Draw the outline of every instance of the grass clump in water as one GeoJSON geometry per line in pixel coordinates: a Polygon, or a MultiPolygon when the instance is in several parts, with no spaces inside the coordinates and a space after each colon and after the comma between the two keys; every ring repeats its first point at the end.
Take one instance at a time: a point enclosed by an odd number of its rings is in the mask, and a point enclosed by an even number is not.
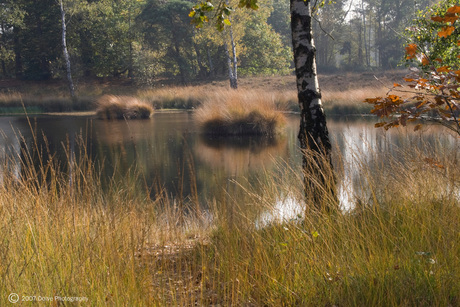
{"type": "Polygon", "coordinates": [[[232,136],[255,135],[274,136],[278,134],[284,126],[286,122],[286,118],[277,107],[272,97],[248,91],[236,92],[229,93],[211,101],[206,101],[201,107],[196,110],[195,118],[204,134],[220,136],[232,136]]]}
{"type": "Polygon", "coordinates": [[[150,105],[136,98],[127,96],[104,95],[97,100],[97,108],[96,112],[98,117],[101,119],[146,119],[150,118],[153,113],[153,107],[150,105]]]}

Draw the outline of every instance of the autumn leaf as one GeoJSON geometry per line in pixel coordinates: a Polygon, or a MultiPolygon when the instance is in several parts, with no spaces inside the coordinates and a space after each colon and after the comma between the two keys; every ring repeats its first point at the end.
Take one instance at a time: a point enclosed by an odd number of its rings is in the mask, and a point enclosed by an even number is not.
{"type": "Polygon", "coordinates": [[[449,36],[455,31],[455,27],[451,26],[444,26],[441,31],[438,32],[438,36],[447,38],[449,36]]]}
{"type": "Polygon", "coordinates": [[[396,95],[388,95],[388,97],[392,102],[396,102],[401,99],[400,98],[400,97],[396,95]]]}
{"type": "Polygon", "coordinates": [[[432,16],[431,19],[432,21],[439,22],[444,22],[443,17],[439,16],[432,16]]]}
{"type": "MultiPolygon", "coordinates": [[[[439,73],[445,72],[449,72],[450,71],[449,66],[441,66],[443,67],[439,67],[436,71],[439,73]]],[[[426,81],[428,81],[427,79],[426,81]]]]}
{"type": "Polygon", "coordinates": [[[406,57],[407,59],[411,59],[415,58],[417,50],[417,45],[415,44],[409,44],[406,48],[405,46],[406,52],[406,57]]]}
{"type": "Polygon", "coordinates": [[[402,87],[400,84],[396,83],[394,83],[393,86],[393,87],[397,88],[395,87],[402,87]]]}
{"type": "Polygon", "coordinates": [[[460,6],[456,5],[452,7],[451,7],[446,11],[449,13],[460,13],[460,6]]]}
{"type": "Polygon", "coordinates": [[[445,16],[435,16],[431,17],[431,20],[437,22],[445,23],[449,22],[453,24],[455,21],[459,19],[459,15],[458,17],[455,13],[451,13],[447,12],[445,16]]]}
{"type": "Polygon", "coordinates": [[[426,66],[430,64],[430,62],[426,55],[423,55],[422,60],[422,65],[426,66]]]}

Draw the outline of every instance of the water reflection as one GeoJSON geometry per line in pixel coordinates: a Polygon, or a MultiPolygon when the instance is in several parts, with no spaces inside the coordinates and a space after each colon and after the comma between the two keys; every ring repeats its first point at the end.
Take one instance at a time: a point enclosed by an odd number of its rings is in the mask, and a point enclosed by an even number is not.
{"type": "MultiPolygon", "coordinates": [[[[238,197],[237,189],[232,182],[244,178],[250,183],[255,183],[264,171],[277,168],[275,159],[283,159],[293,170],[299,170],[301,158],[298,148],[297,136],[299,123],[298,115],[289,115],[285,133],[282,137],[274,139],[250,138],[211,138],[200,135],[190,112],[176,113],[157,113],[148,121],[102,121],[87,117],[61,117],[39,116],[28,119],[21,117],[0,117],[0,159],[17,176],[21,173],[21,148],[33,148],[34,138],[38,141],[38,148],[42,148],[43,160],[48,159],[47,146],[55,159],[61,162],[64,168],[68,163],[64,148],[72,150],[76,137],[83,140],[88,154],[100,167],[103,174],[102,178],[122,177],[134,169],[140,174],[143,182],[152,188],[152,197],[161,191],[168,191],[173,198],[199,197],[204,202],[220,195],[238,197]]],[[[421,132],[414,132],[410,129],[391,130],[387,132],[373,127],[373,122],[369,120],[340,120],[329,118],[328,124],[333,143],[336,147],[334,163],[340,175],[338,179],[339,194],[343,208],[349,210],[353,208],[357,199],[369,199],[369,191],[362,187],[360,164],[374,165],[385,163],[382,155],[394,156],[397,160],[401,152],[408,148],[458,148],[459,143],[456,138],[435,127],[421,132]]],[[[278,200],[274,212],[261,214],[260,220],[272,219],[276,216],[289,218],[298,214],[299,205],[292,206],[292,199],[278,200]]],[[[0,180],[3,180],[4,167],[0,171],[0,180]]]]}
{"type": "Polygon", "coordinates": [[[339,179],[338,193],[343,210],[350,210],[354,208],[357,201],[362,200],[372,203],[372,195],[368,188],[363,186],[363,166],[376,170],[390,170],[390,163],[399,164],[400,169],[404,170],[404,159],[413,152],[418,151],[428,157],[433,157],[433,152],[442,152],[442,150],[451,150],[460,149],[460,143],[456,136],[438,126],[427,126],[422,130],[415,132],[412,126],[385,131],[384,129],[375,129],[373,120],[330,120],[328,124],[333,140],[339,153],[335,159],[334,164],[340,164],[342,173],[339,179]]]}
{"type": "Polygon", "coordinates": [[[223,169],[229,175],[233,177],[243,176],[250,171],[263,169],[271,166],[274,161],[274,157],[288,158],[287,143],[287,139],[282,136],[273,138],[261,137],[236,137],[214,138],[201,135],[195,149],[195,153],[199,159],[213,169],[223,169]]]}

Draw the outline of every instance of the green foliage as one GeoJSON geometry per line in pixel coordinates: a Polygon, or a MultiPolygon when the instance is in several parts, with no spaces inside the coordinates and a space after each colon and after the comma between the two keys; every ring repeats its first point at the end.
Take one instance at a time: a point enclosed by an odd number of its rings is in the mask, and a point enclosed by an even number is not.
{"type": "Polygon", "coordinates": [[[267,24],[256,19],[252,19],[245,27],[245,31],[242,40],[244,44],[244,52],[240,57],[241,62],[240,67],[240,72],[242,75],[273,74],[289,74],[292,55],[289,47],[283,45],[279,35],[267,24]]]}
{"type": "Polygon", "coordinates": [[[27,79],[38,80],[46,80],[52,77],[52,71],[51,62],[56,60],[61,55],[60,26],[60,12],[58,3],[54,0],[33,1],[31,0],[21,0],[16,3],[27,17],[24,20],[23,26],[16,32],[17,40],[22,44],[15,48],[19,48],[22,58],[22,67],[23,77],[27,79]]]}
{"type": "MultiPolygon", "coordinates": [[[[418,11],[417,18],[413,20],[412,25],[406,30],[405,34],[409,41],[408,46],[415,44],[424,60],[420,63],[423,68],[432,65],[439,67],[445,65],[460,69],[460,59],[458,56],[460,53],[460,45],[457,43],[460,39],[459,21],[455,19],[455,14],[447,11],[455,4],[458,4],[458,0],[443,0],[437,4],[432,6],[427,11],[418,11]],[[445,35],[448,28],[453,30],[450,35],[445,35]],[[438,60],[442,58],[442,63],[438,60]]],[[[414,58],[410,57],[405,59],[408,64],[417,60],[414,58]]]]}

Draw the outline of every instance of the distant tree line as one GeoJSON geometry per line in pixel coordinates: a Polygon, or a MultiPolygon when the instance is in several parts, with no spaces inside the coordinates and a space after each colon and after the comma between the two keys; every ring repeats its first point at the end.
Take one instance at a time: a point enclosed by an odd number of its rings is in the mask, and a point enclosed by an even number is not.
{"type": "Polygon", "coordinates": [[[324,0],[321,9],[317,10],[315,19],[319,22],[314,23],[314,30],[316,42],[318,62],[318,67],[324,71],[340,68],[347,70],[391,69],[395,68],[404,61],[404,46],[408,44],[407,30],[417,15],[422,15],[427,8],[440,0],[355,0],[351,1],[339,0],[324,0]]]}
{"type": "MultiPolygon", "coordinates": [[[[239,75],[284,74],[293,71],[291,41],[289,2],[282,0],[260,0],[258,10],[238,10],[232,13],[231,31],[218,31],[210,24],[196,30],[190,23],[189,10],[197,1],[179,0],[63,0],[67,26],[67,47],[72,65],[72,72],[76,78],[119,77],[148,82],[157,78],[174,78],[184,83],[189,80],[228,75],[228,60],[232,43],[235,47],[239,75]]],[[[402,34],[418,10],[423,9],[433,1],[427,0],[360,0],[352,6],[344,0],[327,0],[315,14],[315,33],[319,70],[347,69],[394,68],[403,56],[405,42],[402,34]]],[[[66,64],[62,49],[60,0],[0,0],[0,77],[5,78],[14,78],[26,80],[44,80],[66,77],[66,64]]],[[[229,6],[237,6],[237,0],[230,0],[229,6]]]]}

